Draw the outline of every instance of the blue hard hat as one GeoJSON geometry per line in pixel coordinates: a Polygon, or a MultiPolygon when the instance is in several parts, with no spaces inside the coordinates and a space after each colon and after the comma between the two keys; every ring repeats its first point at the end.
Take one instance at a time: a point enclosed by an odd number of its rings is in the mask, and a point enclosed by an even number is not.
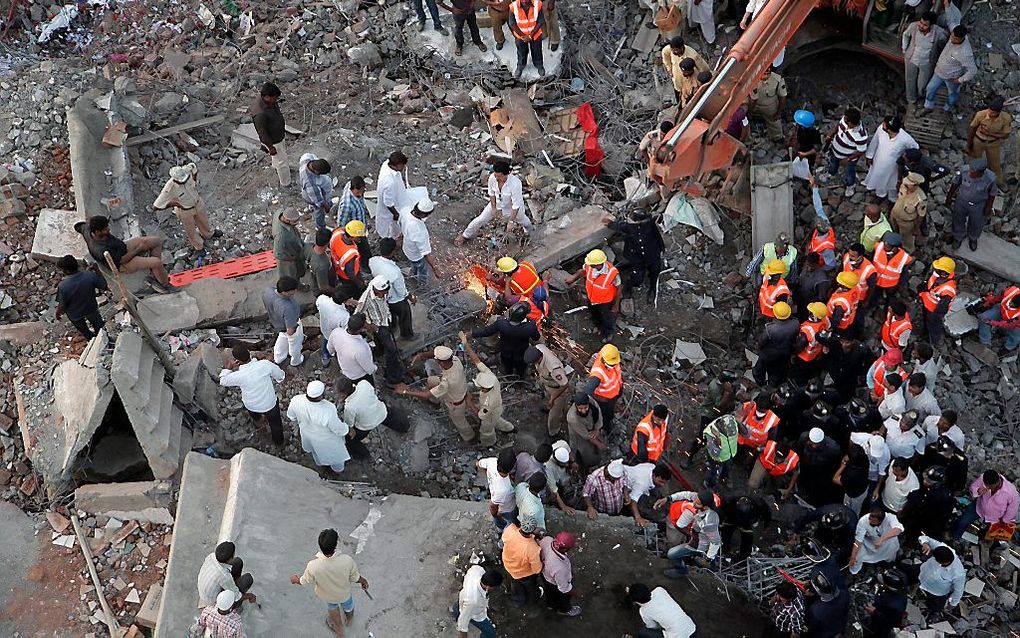
{"type": "Polygon", "coordinates": [[[794,114],[794,121],[799,125],[806,128],[812,127],[815,122],[815,116],[812,112],[805,110],[797,110],[794,114]]]}

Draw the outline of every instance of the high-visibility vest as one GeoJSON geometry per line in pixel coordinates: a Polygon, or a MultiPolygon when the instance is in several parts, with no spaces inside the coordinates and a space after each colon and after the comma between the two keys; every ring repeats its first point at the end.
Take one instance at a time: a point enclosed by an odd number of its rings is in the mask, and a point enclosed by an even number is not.
{"type": "Polygon", "coordinates": [[[873,263],[877,276],[877,286],[881,288],[892,288],[899,284],[903,271],[913,259],[906,251],[899,249],[891,258],[886,255],[884,242],[879,242],[875,248],[873,263]]]}
{"type": "Polygon", "coordinates": [[[783,276],[789,273],[791,266],[797,258],[797,249],[792,246],[787,246],[787,251],[785,255],[781,257],[778,256],[774,242],[769,242],[763,245],[763,259],[759,268],[761,274],[763,275],[768,264],[777,259],[782,260],[786,267],[783,276]]]}
{"type": "Polygon", "coordinates": [[[584,265],[586,293],[591,304],[601,304],[610,303],[615,299],[617,292],[617,287],[615,282],[619,275],[617,268],[611,264],[606,263],[607,268],[602,272],[596,272],[592,266],[584,265]]]}
{"type": "Polygon", "coordinates": [[[771,410],[767,410],[764,416],[760,418],[755,414],[755,406],[753,402],[746,402],[743,407],[745,413],[743,417],[742,422],[747,431],[747,435],[738,432],[738,444],[756,448],[765,444],[772,429],[779,425],[779,417],[771,410]]]}
{"type": "Polygon", "coordinates": [[[956,297],[957,291],[956,282],[954,276],[950,275],[948,279],[936,285],[937,274],[933,273],[928,280],[924,291],[919,294],[925,309],[929,312],[934,312],[938,306],[941,296],[949,296],[951,300],[956,297]]]}
{"type": "Polygon", "coordinates": [[[814,361],[822,352],[824,347],[817,339],[818,333],[827,330],[830,322],[827,316],[820,321],[807,321],[800,325],[800,333],[804,335],[807,341],[805,348],[795,356],[806,362],[814,361]]]}
{"type": "Polygon", "coordinates": [[[874,365],[872,374],[873,392],[879,399],[884,398],[886,390],[884,383],[887,374],[898,374],[904,381],[908,377],[907,373],[902,367],[897,366],[895,370],[888,370],[885,364],[880,360],[874,365]]]}
{"type": "Polygon", "coordinates": [[[881,336],[883,345],[886,349],[897,348],[901,347],[899,340],[904,332],[912,329],[912,325],[909,313],[898,319],[894,318],[891,310],[887,310],[887,314],[881,329],[881,336]]]}
{"type": "Polygon", "coordinates": [[[759,457],[759,461],[763,467],[771,476],[776,477],[784,475],[794,470],[798,464],[799,460],[798,454],[791,450],[787,453],[785,460],[781,463],[776,463],[777,442],[773,441],[768,441],[765,446],[759,457]]]}
{"type": "MultiPolygon", "coordinates": [[[[677,528],[677,523],[686,510],[695,513],[695,507],[693,501],[681,500],[671,504],[668,513],[668,520],[677,528]]],[[[693,518],[691,523],[693,526],[693,518]]]]}
{"type": "Polygon", "coordinates": [[[776,284],[770,285],[767,276],[762,282],[759,292],[758,300],[761,313],[766,317],[773,318],[774,316],[773,308],[783,295],[790,297],[790,290],[784,279],[780,278],[776,284]]]}
{"type": "Polygon", "coordinates": [[[1016,286],[1010,286],[1004,293],[1000,306],[1001,317],[1003,321],[1011,321],[1020,318],[1020,308],[1013,308],[1009,306],[1009,302],[1020,294],[1020,287],[1016,286]]]}
{"type": "Polygon", "coordinates": [[[811,236],[808,252],[810,254],[820,254],[826,250],[831,250],[835,251],[836,243],[836,236],[834,230],[830,227],[826,234],[819,235],[818,230],[814,229],[811,236]]]}
{"type": "Polygon", "coordinates": [[[855,288],[847,291],[838,290],[832,294],[827,304],[831,316],[837,307],[843,310],[842,320],[835,328],[843,330],[848,328],[852,325],[855,318],[859,300],[859,288],[855,288]]]}
{"type": "Polygon", "coordinates": [[[637,425],[633,436],[631,449],[633,454],[638,454],[638,434],[645,434],[647,438],[646,450],[649,461],[657,461],[665,450],[668,416],[665,422],[661,427],[656,427],[652,421],[653,413],[651,410],[637,425]]]}
{"type": "Polygon", "coordinates": [[[522,261],[518,263],[518,269],[511,276],[507,285],[510,292],[515,295],[521,296],[528,295],[538,286],[542,284],[542,281],[534,266],[530,262],[522,261]]]}
{"type": "Polygon", "coordinates": [[[849,255],[844,255],[843,262],[843,272],[852,272],[858,276],[858,282],[857,286],[862,292],[866,292],[868,288],[867,279],[877,272],[875,267],[869,259],[863,258],[860,265],[855,268],[851,263],[849,255]]]}
{"type": "Polygon", "coordinates": [[[591,368],[589,376],[595,377],[600,382],[594,392],[595,396],[607,399],[612,399],[618,396],[622,387],[622,373],[620,364],[610,366],[604,363],[600,354],[598,354],[591,368]]]}
{"type": "Polygon", "coordinates": [[[518,30],[522,33],[534,39],[542,35],[541,29],[538,25],[538,19],[542,9],[543,3],[539,0],[534,0],[530,13],[522,9],[519,1],[511,2],[510,9],[513,13],[518,30]]]}
{"type": "Polygon", "coordinates": [[[540,303],[536,303],[531,294],[522,297],[522,300],[526,302],[530,309],[527,317],[533,321],[536,325],[540,325],[542,321],[549,313],[549,301],[544,301],[540,303]]]}
{"type": "Polygon", "coordinates": [[[356,244],[348,244],[345,240],[346,236],[342,229],[338,228],[333,233],[330,240],[329,246],[335,270],[338,276],[345,280],[349,279],[345,269],[348,264],[353,258],[354,262],[353,268],[356,275],[360,272],[361,265],[360,254],[356,244]]]}

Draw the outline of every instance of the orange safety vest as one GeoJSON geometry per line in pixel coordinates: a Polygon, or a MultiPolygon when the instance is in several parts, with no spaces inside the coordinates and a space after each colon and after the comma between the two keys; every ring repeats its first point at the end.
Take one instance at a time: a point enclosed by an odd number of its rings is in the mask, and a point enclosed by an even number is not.
{"type": "Polygon", "coordinates": [[[861,264],[855,269],[851,263],[848,255],[844,255],[843,262],[843,272],[852,272],[858,276],[858,282],[857,286],[862,292],[866,292],[868,288],[867,279],[878,271],[869,259],[863,258],[861,264]]]}
{"type": "Polygon", "coordinates": [[[526,302],[530,309],[527,318],[532,320],[536,325],[540,325],[542,321],[548,314],[549,302],[545,301],[541,305],[536,303],[533,299],[531,295],[522,296],[522,300],[526,302]]]}
{"type": "Polygon", "coordinates": [[[905,251],[900,249],[891,258],[886,255],[884,242],[878,242],[875,247],[873,263],[875,270],[878,274],[877,281],[877,286],[881,288],[891,288],[898,285],[903,272],[906,267],[914,259],[905,251]]]}
{"type": "Polygon", "coordinates": [[[925,309],[929,312],[934,312],[938,306],[941,296],[949,296],[951,300],[956,297],[957,291],[955,277],[951,274],[949,279],[937,285],[934,284],[938,276],[934,272],[928,279],[925,289],[919,295],[925,309]]]}
{"type": "Polygon", "coordinates": [[[677,528],[677,523],[685,511],[695,512],[695,507],[693,501],[682,500],[671,503],[668,513],[668,520],[677,528]]]}
{"type": "Polygon", "coordinates": [[[817,339],[818,333],[827,330],[830,326],[828,317],[824,317],[821,321],[816,322],[812,321],[807,321],[800,325],[800,333],[804,335],[808,343],[801,352],[797,353],[797,357],[806,362],[814,361],[822,352],[824,347],[817,339]]]}
{"type": "Polygon", "coordinates": [[[1020,287],[1016,286],[1011,286],[1004,293],[1000,306],[1001,317],[1003,321],[1011,321],[1020,318],[1020,308],[1011,308],[1008,303],[1015,297],[1020,294],[1020,287]]]}
{"type": "Polygon", "coordinates": [[[819,254],[826,250],[831,250],[835,251],[836,245],[836,236],[834,231],[831,227],[826,234],[820,236],[817,229],[813,230],[810,241],[808,250],[808,254],[819,254]]]}
{"type": "Polygon", "coordinates": [[[589,376],[595,377],[599,380],[599,384],[594,392],[595,396],[607,399],[612,399],[618,396],[622,387],[622,372],[620,364],[610,366],[604,363],[600,354],[598,354],[591,368],[589,376]]]}
{"type": "Polygon", "coordinates": [[[883,362],[880,361],[875,365],[872,377],[873,385],[873,391],[876,397],[880,399],[884,398],[886,389],[884,384],[885,376],[891,373],[898,374],[904,381],[908,377],[907,373],[903,368],[898,366],[895,370],[888,370],[883,362]]]}
{"type": "Polygon", "coordinates": [[[776,463],[777,442],[773,441],[768,441],[759,457],[759,461],[765,470],[773,477],[778,477],[787,474],[795,469],[799,461],[799,455],[792,450],[788,452],[786,458],[783,463],[776,463]]]}
{"type": "Polygon", "coordinates": [[[649,461],[653,462],[658,460],[664,451],[666,444],[666,436],[668,424],[668,416],[665,423],[661,428],[655,426],[652,422],[653,412],[651,411],[637,424],[632,441],[632,453],[636,455],[638,452],[638,434],[644,433],[647,438],[646,448],[649,461]]]}
{"type": "Polygon", "coordinates": [[[901,319],[895,319],[891,311],[887,309],[887,314],[881,329],[881,337],[883,345],[886,349],[899,348],[900,347],[899,339],[905,331],[913,329],[909,313],[906,313],[901,319]]]}
{"type": "Polygon", "coordinates": [[[586,283],[585,283],[587,296],[591,304],[603,304],[610,303],[615,299],[617,292],[617,287],[615,282],[619,275],[617,268],[611,264],[607,264],[608,268],[602,273],[598,273],[590,266],[584,265],[586,283]]]}
{"type": "Polygon", "coordinates": [[[542,281],[534,266],[529,262],[523,261],[518,263],[518,268],[510,277],[508,284],[509,291],[514,295],[522,296],[530,294],[536,287],[542,284],[542,281]]]}
{"type": "Polygon", "coordinates": [[[843,316],[840,322],[835,328],[843,330],[848,328],[853,324],[856,314],[860,297],[859,288],[856,287],[845,292],[838,290],[832,294],[827,305],[831,316],[837,307],[843,309],[843,316]]]}
{"type": "Polygon", "coordinates": [[[763,279],[759,292],[758,300],[761,313],[766,317],[773,318],[774,316],[773,308],[783,295],[790,297],[790,290],[784,279],[780,278],[776,284],[770,285],[767,277],[763,279]]]}
{"type": "Polygon", "coordinates": [[[779,422],[779,417],[771,410],[767,410],[764,416],[759,419],[755,413],[755,404],[752,402],[746,402],[743,407],[744,415],[742,420],[748,431],[748,437],[738,433],[738,444],[756,448],[765,444],[772,429],[778,426],[779,422]]]}
{"type": "Polygon", "coordinates": [[[342,229],[338,228],[332,234],[329,245],[331,255],[336,273],[341,279],[348,280],[349,278],[345,270],[348,263],[353,259],[354,261],[354,274],[360,273],[361,263],[359,250],[355,244],[348,244],[345,240],[345,234],[342,229]]]}
{"type": "Polygon", "coordinates": [[[518,30],[525,35],[529,36],[534,40],[542,35],[541,29],[538,25],[538,19],[543,7],[541,0],[533,0],[530,14],[522,9],[518,0],[510,4],[510,9],[513,13],[518,30]]]}

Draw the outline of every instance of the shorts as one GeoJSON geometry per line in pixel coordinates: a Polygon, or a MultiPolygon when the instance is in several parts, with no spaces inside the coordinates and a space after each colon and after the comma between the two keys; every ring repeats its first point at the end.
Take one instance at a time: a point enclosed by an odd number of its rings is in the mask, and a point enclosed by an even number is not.
{"type": "Polygon", "coordinates": [[[327,610],[334,610],[332,609],[342,608],[344,612],[349,613],[353,612],[355,605],[353,597],[353,593],[347,600],[339,604],[335,603],[326,603],[327,610]]]}

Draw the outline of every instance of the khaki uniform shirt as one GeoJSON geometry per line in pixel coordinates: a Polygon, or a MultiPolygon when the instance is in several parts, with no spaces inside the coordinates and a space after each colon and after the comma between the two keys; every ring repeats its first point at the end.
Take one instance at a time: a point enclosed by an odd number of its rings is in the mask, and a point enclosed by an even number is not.
{"type": "Polygon", "coordinates": [[[912,193],[907,193],[904,185],[901,185],[898,197],[891,211],[891,216],[898,221],[908,222],[912,222],[924,217],[926,213],[927,197],[922,189],[919,187],[912,193]]]}
{"type": "MultiPolygon", "coordinates": [[[[489,390],[480,389],[479,396],[479,419],[497,419],[501,417],[503,413],[503,407],[500,384],[497,379],[496,384],[489,390]]],[[[480,362],[476,364],[479,373],[492,372],[484,363],[480,362]]]]}
{"type": "Polygon", "coordinates": [[[689,57],[695,61],[695,79],[698,72],[711,70],[701,55],[695,50],[689,46],[685,46],[683,54],[678,56],[674,55],[670,45],[667,45],[663,48],[661,56],[663,65],[672,79],[675,90],[682,91],[680,80],[683,76],[680,66],[682,60],[689,57]]]}
{"type": "Polygon", "coordinates": [[[460,404],[465,398],[467,391],[467,382],[463,365],[459,359],[455,358],[452,361],[453,364],[451,368],[443,371],[438,385],[430,390],[431,394],[438,399],[447,404],[460,404]]]}
{"type": "Polygon", "coordinates": [[[538,343],[535,347],[542,353],[542,359],[535,368],[540,382],[544,388],[550,392],[561,388],[567,385],[568,381],[563,364],[555,354],[546,346],[538,343]]]}
{"type": "Polygon", "coordinates": [[[197,188],[195,177],[198,171],[194,171],[192,177],[182,184],[170,178],[166,183],[153,204],[154,208],[164,209],[172,205],[187,210],[194,208],[201,202],[201,196],[197,188]]]}
{"type": "Polygon", "coordinates": [[[985,109],[976,113],[970,124],[970,128],[976,128],[976,138],[985,143],[993,143],[1001,141],[1007,137],[1011,130],[1011,115],[1004,111],[1000,112],[999,116],[994,118],[990,116],[990,109],[985,109]]]}
{"type": "Polygon", "coordinates": [[[787,97],[787,87],[784,78],[775,73],[770,73],[768,77],[761,81],[752,91],[750,95],[750,100],[756,102],[756,106],[759,111],[768,112],[772,112],[778,109],[780,98],[787,97]]]}
{"type": "Polygon", "coordinates": [[[682,70],[680,75],[674,78],[674,86],[679,94],[679,104],[684,107],[689,102],[702,84],[697,79],[697,72],[688,77],[683,75],[682,70]]]}

